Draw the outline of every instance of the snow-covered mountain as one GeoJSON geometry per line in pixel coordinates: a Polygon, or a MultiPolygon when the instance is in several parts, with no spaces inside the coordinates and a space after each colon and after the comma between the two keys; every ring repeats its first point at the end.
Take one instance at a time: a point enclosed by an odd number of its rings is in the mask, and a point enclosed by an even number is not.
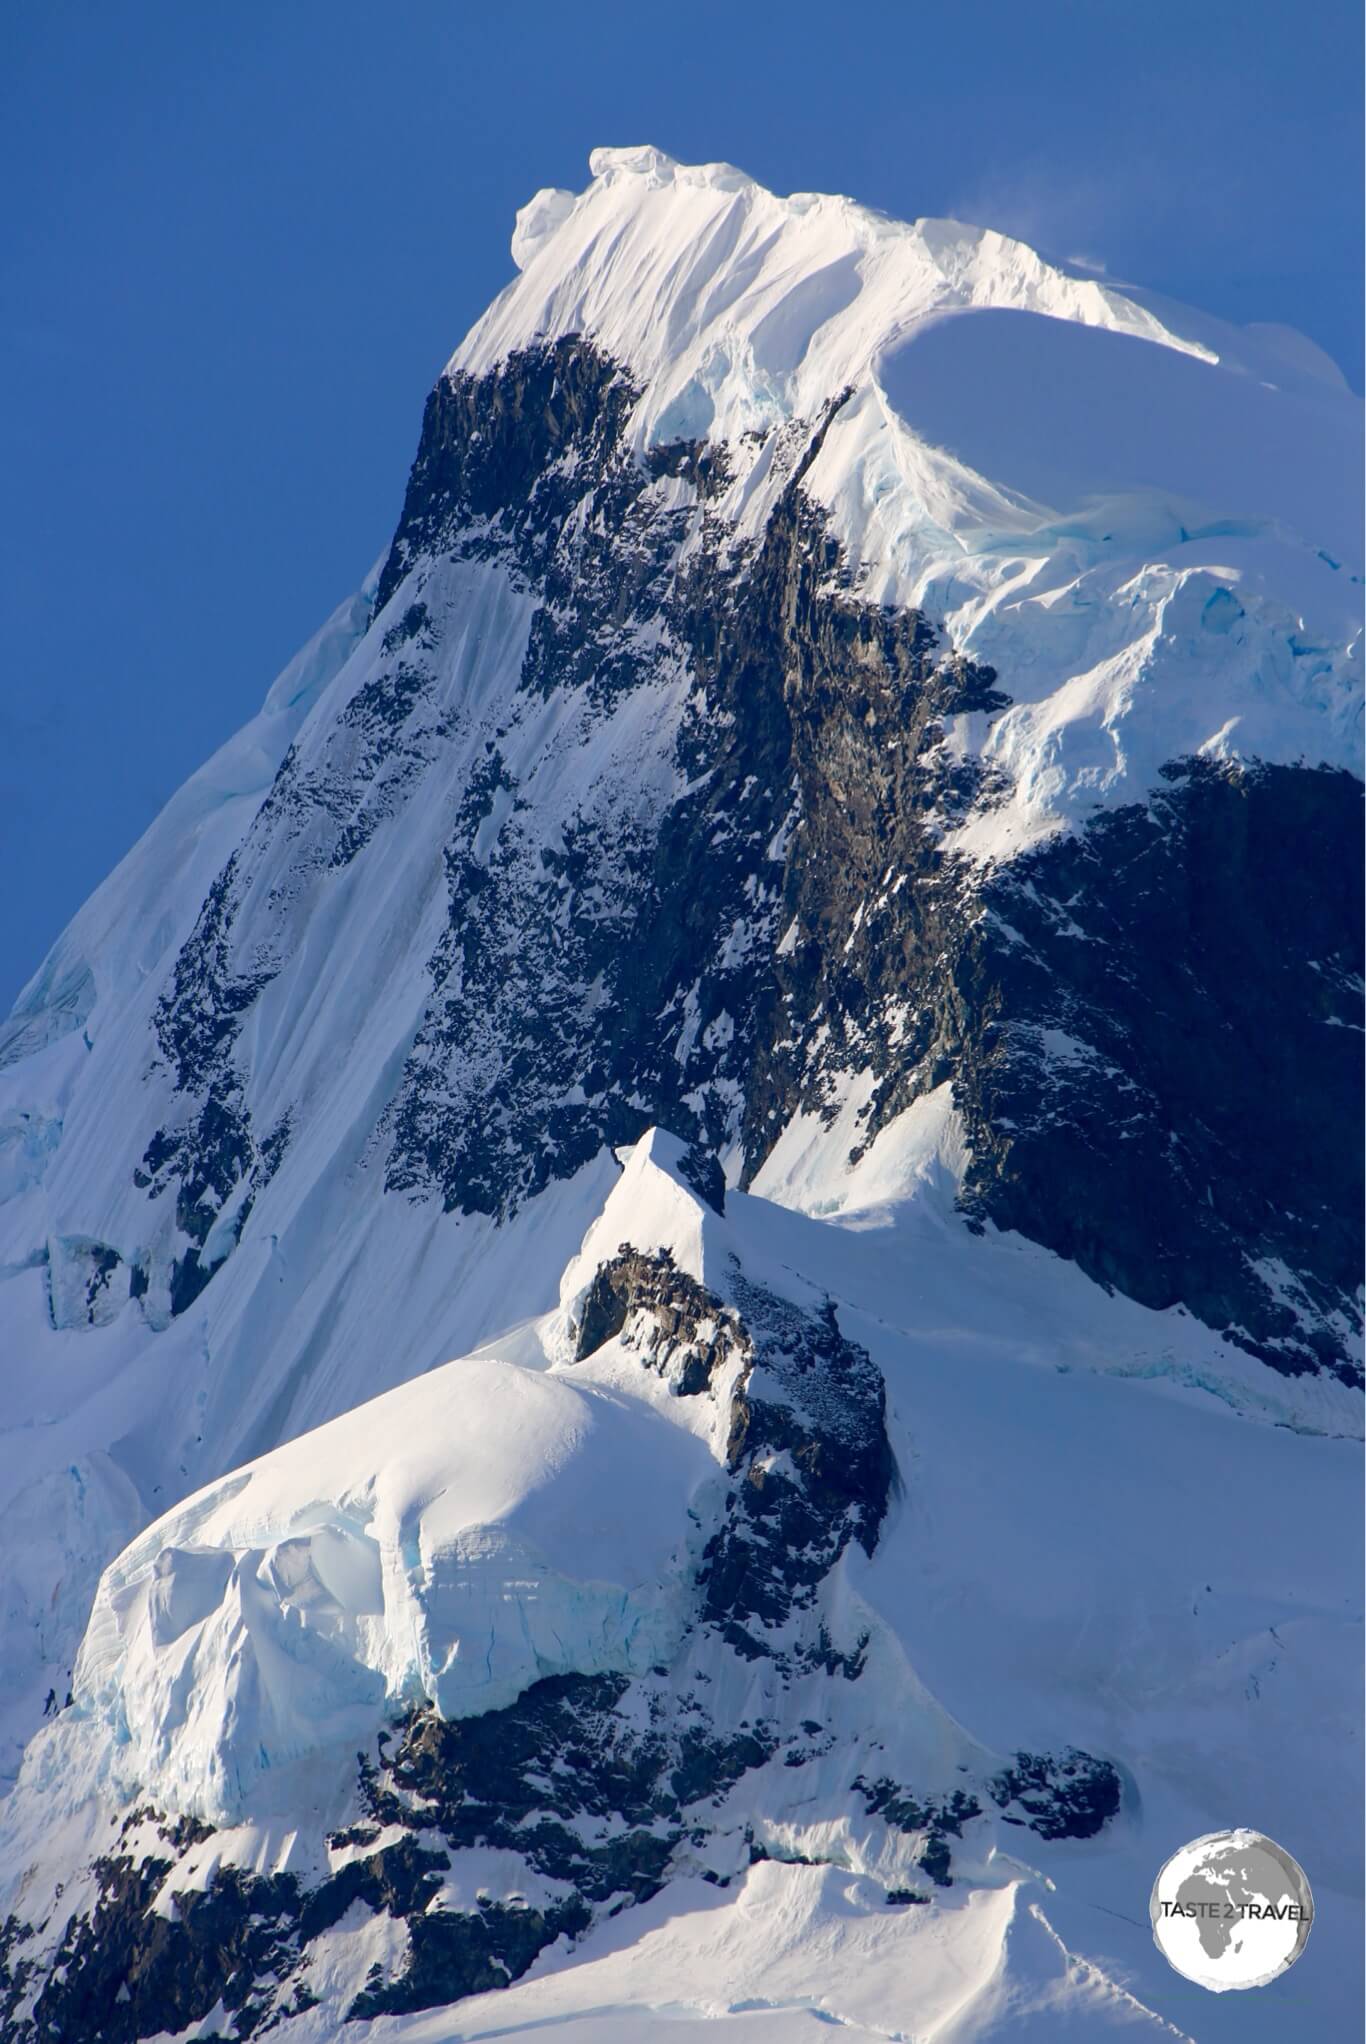
{"type": "Polygon", "coordinates": [[[952,221],[910,224],[639,149],[597,151],[585,193],[541,192],[517,218],[515,276],[432,391],[393,547],[62,935],[0,1034],[0,1280],[8,1397],[0,1444],[6,1800],[0,1810],[3,2037],[335,2036],[351,2017],[383,2036],[671,2037],[701,2013],[759,2041],[844,2022],[856,2037],[1265,2036],[1332,2034],[1353,2002],[1359,1901],[1361,405],[1306,340],[1231,327],[952,221]],[[1293,1984],[1214,2000],[1168,1971],[1146,1929],[1147,1890],[1170,1850],[1216,1825],[1254,1823],[1307,1867],[1319,1914],[1293,1984]]]}

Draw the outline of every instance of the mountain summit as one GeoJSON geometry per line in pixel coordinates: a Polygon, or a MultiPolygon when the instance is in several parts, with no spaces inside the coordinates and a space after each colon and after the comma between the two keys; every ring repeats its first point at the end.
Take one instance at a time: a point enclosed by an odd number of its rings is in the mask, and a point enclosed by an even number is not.
{"type": "MultiPolygon", "coordinates": [[[[1351,1630],[1360,1420],[1361,406],[1307,341],[1223,324],[954,221],[911,224],[639,148],[595,151],[586,192],[541,191],[517,217],[513,277],[437,381],[389,552],[74,919],[0,1031],[0,1291],[12,1363],[0,1475],[6,1590],[0,2007],[7,2043],[282,2034],[435,2037],[452,2001],[464,2034],[659,2037],[699,2013],[760,2039],[837,2018],[859,2035],[1054,2037],[1146,2025],[1184,2036],[1196,2002],[1152,1949],[1143,1907],[1162,1858],[1216,1825],[1261,1824],[1335,1893],[1359,1878],[1340,1819],[1358,1688],[1351,1630]]],[[[1330,2035],[1357,1960],[1323,1906],[1303,1990],[1330,2035]]],[[[1201,2038],[1275,2036],[1273,2011],[1213,2006],[1201,2038]]]]}

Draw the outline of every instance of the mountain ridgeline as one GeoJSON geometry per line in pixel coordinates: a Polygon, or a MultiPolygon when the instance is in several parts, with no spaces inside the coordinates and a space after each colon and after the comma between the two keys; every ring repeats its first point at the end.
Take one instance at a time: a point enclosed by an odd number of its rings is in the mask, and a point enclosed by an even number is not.
{"type": "MultiPolygon", "coordinates": [[[[1080,275],[990,231],[766,192],[735,170],[599,151],[586,193],[540,193],[517,218],[517,271],[430,392],[397,528],[384,558],[74,920],[0,1032],[0,1301],[20,1360],[0,1441],[0,1538],[12,1563],[0,1613],[0,2044],[286,2035],[308,2044],[482,1995],[478,2034],[530,2035],[550,2023],[776,2011],[901,2035],[900,1955],[918,1955],[916,2033],[961,2037],[1190,2021],[1142,1921],[1154,1841],[1257,1815],[1350,1887],[1340,1774],[1358,1699],[1346,1447],[1361,1429],[1361,508],[1341,469],[1361,408],[1314,352],[1080,275]],[[1047,363],[1060,371],[983,446],[946,420],[977,417],[980,364],[1047,363]],[[1239,1501],[1294,1498],[1209,1552],[1210,1468],[1239,1501]],[[1054,382],[1076,384],[1088,430],[1071,437],[1054,382]]],[[[1308,2021],[1327,2035],[1339,2007],[1324,1970],[1308,2021]]]]}

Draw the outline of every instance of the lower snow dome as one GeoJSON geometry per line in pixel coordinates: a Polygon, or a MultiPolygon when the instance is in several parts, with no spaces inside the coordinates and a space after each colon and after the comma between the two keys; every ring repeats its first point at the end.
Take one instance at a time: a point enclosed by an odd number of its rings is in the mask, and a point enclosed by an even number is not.
{"type": "Polygon", "coordinates": [[[704,1444],[644,1404],[596,1386],[578,1387],[512,1363],[482,1357],[452,1362],[282,1447],[189,1499],[143,1534],[104,1574],[75,1673],[76,1708],[111,1728],[121,1786],[130,1791],[154,1780],[163,1806],[223,1823],[240,1812],[251,1785],[264,1771],[319,1747],[367,1740],[386,1707],[429,1698],[446,1717],[498,1709],[546,1674],[641,1671],[672,1650],[682,1625],[689,1499],[717,1468],[704,1444]]]}

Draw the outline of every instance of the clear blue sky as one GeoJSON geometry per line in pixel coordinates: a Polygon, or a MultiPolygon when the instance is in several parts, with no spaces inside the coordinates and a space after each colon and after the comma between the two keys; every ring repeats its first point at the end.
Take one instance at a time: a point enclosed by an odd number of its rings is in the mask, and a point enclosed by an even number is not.
{"type": "Polygon", "coordinates": [[[444,0],[242,0],[212,8],[177,0],[48,1],[7,9],[0,103],[3,587],[0,681],[0,1008],[6,1007],[64,922],[188,773],[254,711],[278,667],[365,571],[394,524],[428,386],[461,334],[508,275],[513,212],[539,185],[583,186],[590,146],[650,140],[684,160],[731,159],[777,190],[836,189],[900,216],[950,213],[996,225],[1235,319],[1298,324],[1361,380],[1361,7],[1351,0],[956,0],[827,6],[699,0],[668,9],[604,0],[471,8],[444,0]]]}

